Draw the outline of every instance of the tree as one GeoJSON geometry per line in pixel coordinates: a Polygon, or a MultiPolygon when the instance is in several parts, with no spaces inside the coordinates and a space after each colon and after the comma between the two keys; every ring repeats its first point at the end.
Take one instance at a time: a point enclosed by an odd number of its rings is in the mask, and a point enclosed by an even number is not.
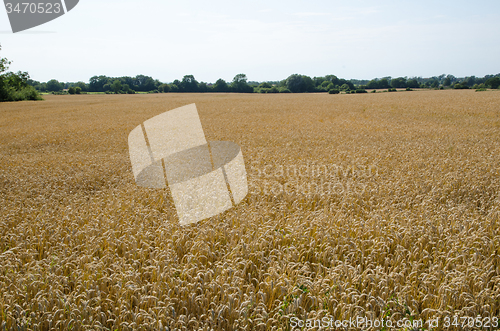
{"type": "Polygon", "coordinates": [[[115,79],[111,87],[112,89],[115,93],[116,94],[118,94],[122,88],[122,85],[120,81],[121,80],[115,79]]]}
{"type": "Polygon", "coordinates": [[[75,93],[77,94],[81,94],[82,89],[81,88],[80,86],[76,86],[75,89],[75,93]]]}
{"type": "MultiPolygon", "coordinates": [[[[12,63],[6,58],[0,58],[0,74],[1,74],[7,70],[8,70],[9,66],[12,63]]],[[[0,46],[0,51],[1,49],[1,44],[0,46]]]]}
{"type": "Polygon", "coordinates": [[[249,93],[253,92],[253,87],[249,86],[247,83],[247,76],[244,74],[237,74],[233,79],[231,86],[232,91],[240,93],[249,93]]]}
{"type": "Polygon", "coordinates": [[[227,83],[222,79],[218,79],[215,84],[213,88],[213,91],[216,92],[229,92],[229,87],[227,83]]]}
{"type": "Polygon", "coordinates": [[[180,87],[183,92],[198,92],[198,83],[194,77],[193,75],[185,75],[181,83],[180,87]]]}
{"type": "Polygon", "coordinates": [[[419,88],[420,84],[418,83],[417,79],[414,78],[407,81],[407,87],[412,88],[419,88]]]}
{"type": "Polygon", "coordinates": [[[200,82],[198,85],[198,91],[204,93],[209,91],[209,87],[208,87],[207,83],[203,82],[200,82]]]}
{"type": "Polygon", "coordinates": [[[489,86],[491,87],[489,88],[495,89],[499,88],[500,84],[500,78],[498,77],[492,77],[494,78],[490,78],[484,83],[489,86]]]}
{"type": "Polygon", "coordinates": [[[105,76],[101,75],[102,76],[94,76],[90,78],[89,82],[88,91],[95,92],[105,92],[104,85],[109,84],[109,78],[105,76]]]}
{"type": "Polygon", "coordinates": [[[87,92],[87,86],[84,82],[80,81],[75,84],[75,88],[78,87],[80,88],[80,90],[85,92],[86,90],[87,92]]]}
{"type": "Polygon", "coordinates": [[[127,84],[123,84],[122,89],[125,93],[129,93],[130,89],[131,90],[129,85],[127,84]]]}
{"type": "Polygon", "coordinates": [[[314,81],[308,76],[297,74],[292,74],[287,78],[286,83],[286,87],[293,93],[314,92],[315,88],[314,81]]]}
{"type": "Polygon", "coordinates": [[[63,84],[61,84],[58,80],[54,79],[47,81],[47,91],[52,92],[57,92],[62,90],[63,88],[63,84]]]}
{"type": "Polygon", "coordinates": [[[391,87],[389,81],[390,78],[386,78],[388,77],[384,78],[383,78],[379,80],[379,88],[389,88],[391,87]]]}
{"type": "Polygon", "coordinates": [[[68,93],[72,95],[76,93],[76,91],[75,87],[69,87],[68,92],[68,93]]]}
{"type": "Polygon", "coordinates": [[[168,84],[161,84],[158,88],[159,91],[163,93],[168,93],[170,90],[170,88],[168,84]]]}
{"type": "MultiPolygon", "coordinates": [[[[34,87],[29,84],[30,78],[28,73],[19,71],[16,73],[6,72],[8,69],[11,62],[6,58],[0,58],[0,101],[9,101],[32,100],[41,100],[41,97],[34,87]]],[[[0,49],[1,51],[1,44],[0,49]]]]}
{"type": "Polygon", "coordinates": [[[394,88],[406,88],[407,86],[407,82],[406,78],[402,77],[398,77],[400,78],[395,78],[391,80],[391,86],[394,88]]]}
{"type": "Polygon", "coordinates": [[[174,83],[170,84],[170,91],[173,92],[179,92],[179,88],[177,84],[176,85],[174,80],[174,83]]]}

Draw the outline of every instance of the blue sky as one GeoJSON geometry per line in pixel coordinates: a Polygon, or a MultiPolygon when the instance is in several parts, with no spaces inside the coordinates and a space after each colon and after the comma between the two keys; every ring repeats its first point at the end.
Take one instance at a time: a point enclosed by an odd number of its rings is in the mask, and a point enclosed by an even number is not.
{"type": "Polygon", "coordinates": [[[11,70],[28,71],[34,80],[87,81],[93,75],[123,76],[148,75],[167,83],[191,73],[198,81],[215,82],[219,77],[229,81],[238,73],[246,73],[249,80],[263,81],[283,79],[294,73],[316,76],[331,74],[344,78],[369,79],[386,76],[430,76],[442,74],[452,74],[459,77],[500,73],[500,1],[496,0],[475,3],[471,1],[360,1],[230,1],[110,0],[106,1],[80,0],[79,4],[71,11],[58,19],[25,32],[11,34],[6,10],[0,9],[0,56],[12,60],[11,70]]]}

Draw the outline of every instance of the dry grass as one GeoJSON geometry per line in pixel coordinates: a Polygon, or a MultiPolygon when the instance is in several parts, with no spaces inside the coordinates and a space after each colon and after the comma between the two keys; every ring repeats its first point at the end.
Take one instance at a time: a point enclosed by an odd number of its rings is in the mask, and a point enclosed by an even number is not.
{"type": "Polygon", "coordinates": [[[269,330],[288,329],[290,317],[321,318],[327,315],[339,320],[361,316],[398,319],[411,316],[424,319],[449,316],[500,316],[500,143],[500,92],[423,91],[419,92],[354,95],[245,95],[215,94],[46,96],[46,102],[0,103],[0,329],[59,330],[105,329],[179,330],[269,330]],[[195,101],[208,140],[230,140],[242,146],[251,192],[241,204],[221,215],[184,228],[179,226],[172,202],[164,191],[139,188],[135,185],[128,156],[127,136],[131,129],[154,115],[195,101]],[[320,176],[310,169],[325,169],[320,176]],[[324,189],[333,183],[334,191],[324,189]]]}

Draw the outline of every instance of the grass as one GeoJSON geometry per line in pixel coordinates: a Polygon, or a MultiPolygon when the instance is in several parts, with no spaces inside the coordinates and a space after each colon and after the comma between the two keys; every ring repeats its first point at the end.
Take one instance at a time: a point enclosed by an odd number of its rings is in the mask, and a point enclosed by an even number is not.
{"type": "Polygon", "coordinates": [[[500,195],[500,93],[475,93],[473,89],[356,95],[300,94],[184,94],[44,96],[45,102],[4,103],[0,109],[0,323],[5,329],[44,329],[161,330],[170,329],[193,330],[287,330],[292,317],[307,319],[329,316],[339,320],[359,317],[426,320],[445,316],[500,316],[500,195]],[[207,140],[229,140],[241,145],[246,164],[250,193],[244,201],[225,213],[190,226],[180,228],[172,201],[164,191],[140,188],[135,185],[128,156],[127,135],[134,127],[159,113],[196,102],[207,140]]]}

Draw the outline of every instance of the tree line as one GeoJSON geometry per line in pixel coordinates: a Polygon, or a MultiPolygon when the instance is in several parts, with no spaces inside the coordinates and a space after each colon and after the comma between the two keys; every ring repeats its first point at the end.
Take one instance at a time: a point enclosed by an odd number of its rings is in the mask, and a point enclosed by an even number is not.
{"type": "Polygon", "coordinates": [[[369,80],[345,79],[332,75],[311,78],[307,75],[293,74],[282,80],[270,82],[262,82],[248,81],[246,74],[237,74],[232,81],[228,82],[221,78],[214,83],[198,82],[193,75],[185,75],[181,81],[177,79],[170,83],[165,83],[146,75],[115,77],[110,77],[103,75],[91,77],[88,83],[82,82],[60,82],[55,79],[44,82],[32,80],[27,72],[8,72],[10,61],[5,58],[0,58],[0,101],[37,100],[41,99],[39,92],[44,92],[78,94],[92,92],[124,94],[133,94],[137,92],[158,93],[178,92],[185,93],[224,92],[247,93],[299,93],[328,92],[334,94],[344,91],[346,93],[365,93],[367,89],[386,89],[393,91],[398,88],[405,88],[409,90],[413,88],[443,88],[466,89],[470,88],[482,90],[488,88],[496,89],[500,87],[500,74],[477,77],[473,76],[458,78],[452,75],[442,75],[425,78],[419,77],[386,77],[369,80]]]}
{"type": "Polygon", "coordinates": [[[307,75],[293,74],[283,80],[271,82],[262,82],[248,81],[246,74],[237,74],[232,81],[227,82],[221,78],[214,83],[198,82],[193,75],[185,75],[181,81],[177,79],[170,83],[164,83],[149,76],[139,75],[133,77],[125,76],[121,77],[95,76],[91,77],[88,83],[82,82],[60,82],[54,79],[43,83],[29,79],[26,82],[40,92],[61,92],[65,90],[71,94],[77,94],[89,92],[97,92],[123,94],[133,94],[137,92],[160,93],[176,92],[187,93],[222,92],[251,93],[301,93],[324,92],[336,93],[341,91],[350,92],[358,92],[369,89],[426,88],[436,88],[473,89],[490,88],[497,89],[500,85],[500,74],[481,77],[469,76],[471,77],[458,78],[452,75],[442,75],[425,78],[419,77],[386,77],[369,80],[360,80],[352,79],[348,80],[332,75],[311,78],[307,75]]]}

